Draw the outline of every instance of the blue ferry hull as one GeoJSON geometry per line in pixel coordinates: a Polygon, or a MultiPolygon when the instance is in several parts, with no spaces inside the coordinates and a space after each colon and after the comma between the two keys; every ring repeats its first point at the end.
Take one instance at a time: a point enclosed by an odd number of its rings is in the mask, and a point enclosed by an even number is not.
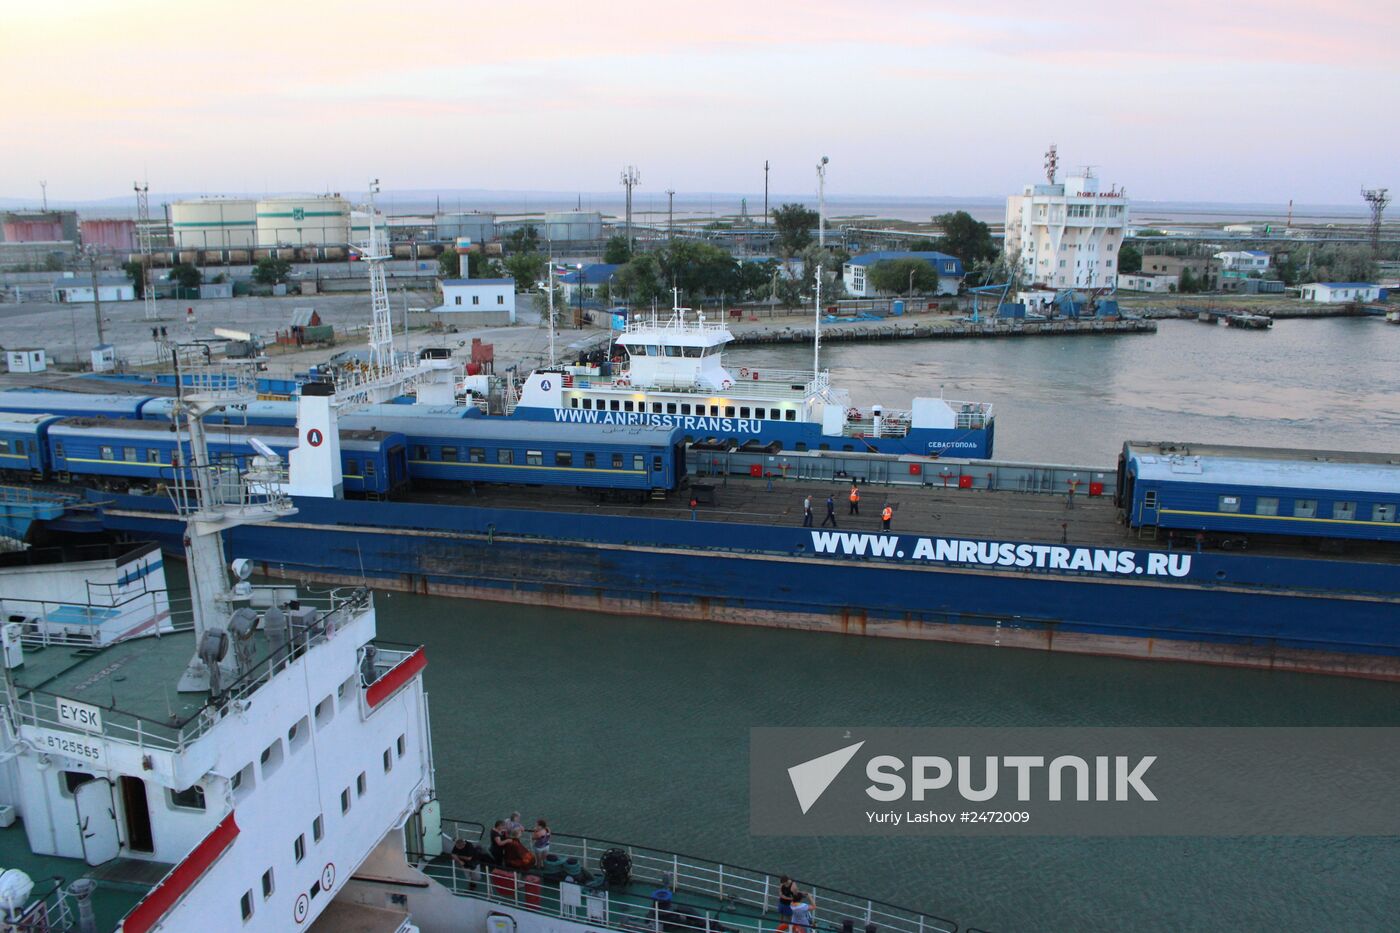
{"type": "MultiPolygon", "coordinates": [[[[299,514],[269,525],[240,527],[230,532],[231,553],[254,559],[268,575],[369,583],[384,588],[611,612],[646,614],[838,632],[1400,679],[1400,568],[1395,565],[1222,554],[1174,554],[1065,548],[1022,542],[951,541],[908,535],[834,534],[793,527],[746,526],[738,546],[732,524],[431,505],[298,499],[299,514]]],[[[110,495],[105,520],[113,530],[155,538],[178,552],[182,531],[162,498],[110,495]]]]}
{"type": "Polygon", "coordinates": [[[902,437],[824,435],[818,423],[648,413],[546,408],[521,406],[510,417],[523,420],[574,423],[659,426],[684,429],[693,440],[715,437],[724,440],[735,439],[740,445],[753,441],[764,445],[777,441],[786,450],[818,449],[927,456],[951,456],[970,459],[991,459],[994,445],[994,421],[981,428],[951,429],[912,428],[902,437]]]}

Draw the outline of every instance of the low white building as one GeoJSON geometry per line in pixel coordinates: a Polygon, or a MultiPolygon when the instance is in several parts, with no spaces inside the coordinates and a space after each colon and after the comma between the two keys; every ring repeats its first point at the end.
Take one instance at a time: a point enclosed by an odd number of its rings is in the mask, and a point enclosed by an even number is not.
{"type": "Polygon", "coordinates": [[[37,348],[17,348],[6,350],[8,371],[12,373],[34,373],[47,371],[46,350],[37,348]]]}
{"type": "Polygon", "coordinates": [[[1117,277],[1117,286],[1118,290],[1158,293],[1174,292],[1178,290],[1180,280],[1178,275],[1159,273],[1119,273],[1117,277]]]}
{"type": "Polygon", "coordinates": [[[1312,283],[1301,286],[1301,297],[1305,300],[1321,303],[1371,302],[1379,299],[1380,286],[1374,284],[1354,282],[1333,282],[1331,283],[1312,283]]]}
{"type": "Polygon", "coordinates": [[[874,297],[880,294],[869,282],[868,273],[869,268],[880,262],[907,259],[915,259],[927,262],[938,276],[938,286],[934,293],[940,295],[957,295],[964,276],[964,269],[961,260],[951,255],[935,251],[878,251],[853,257],[843,265],[842,273],[844,286],[851,297],[860,298],[874,297]]]}
{"type": "Polygon", "coordinates": [[[1270,255],[1267,251],[1249,250],[1223,251],[1214,254],[1214,258],[1220,261],[1223,269],[1227,271],[1240,272],[1257,272],[1261,273],[1267,270],[1270,264],[1270,255]]]}
{"type": "MultiPolygon", "coordinates": [[[[87,276],[64,277],[54,282],[53,295],[55,301],[65,303],[90,303],[94,301],[94,290],[92,277],[87,276]]],[[[135,286],[126,276],[97,276],[97,292],[100,300],[106,302],[135,301],[135,286]]]]}
{"type": "Polygon", "coordinates": [[[433,313],[464,316],[461,323],[469,327],[489,325],[514,324],[516,320],[515,279],[509,278],[479,279],[462,278],[458,279],[446,279],[441,282],[444,303],[429,310],[433,313]]]}

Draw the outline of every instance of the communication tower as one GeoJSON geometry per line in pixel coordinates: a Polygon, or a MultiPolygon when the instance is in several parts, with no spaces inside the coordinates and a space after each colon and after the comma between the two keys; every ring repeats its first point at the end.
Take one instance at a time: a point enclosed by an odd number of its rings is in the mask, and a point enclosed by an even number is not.
{"type": "Polygon", "coordinates": [[[632,195],[633,189],[640,181],[640,172],[636,167],[628,165],[622,172],[620,182],[626,188],[625,217],[626,233],[629,250],[633,245],[632,222],[632,195]]]}
{"type": "Polygon", "coordinates": [[[137,225],[138,244],[143,280],[142,287],[144,312],[144,318],[149,321],[157,320],[152,273],[152,230],[149,206],[148,183],[133,183],[137,201],[138,214],[137,225]]]}
{"type": "Polygon", "coordinates": [[[1044,166],[1048,184],[1053,185],[1058,171],[1058,166],[1057,145],[1052,143],[1045,154],[1044,166]]]}
{"type": "Polygon", "coordinates": [[[1375,188],[1371,189],[1363,188],[1361,194],[1369,207],[1371,216],[1370,227],[1371,246],[1374,253],[1379,251],[1380,237],[1383,214],[1390,200],[1387,188],[1375,188]]]}

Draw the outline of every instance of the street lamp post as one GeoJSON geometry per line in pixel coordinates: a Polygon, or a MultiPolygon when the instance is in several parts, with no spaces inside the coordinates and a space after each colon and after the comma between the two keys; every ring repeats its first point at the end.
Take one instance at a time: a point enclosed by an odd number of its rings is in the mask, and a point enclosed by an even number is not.
{"type": "Polygon", "coordinates": [[[819,248],[824,249],[825,240],[824,201],[824,187],[826,167],[829,162],[829,157],[823,155],[817,167],[817,172],[819,187],[819,248]]]}
{"type": "Polygon", "coordinates": [[[915,269],[911,268],[909,275],[909,285],[907,293],[907,297],[912,297],[913,282],[915,274],[915,269]]]}

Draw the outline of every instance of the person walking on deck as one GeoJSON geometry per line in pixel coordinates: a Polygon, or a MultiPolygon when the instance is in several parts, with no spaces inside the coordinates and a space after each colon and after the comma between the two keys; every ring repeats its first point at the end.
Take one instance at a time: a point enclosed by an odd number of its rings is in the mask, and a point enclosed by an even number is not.
{"type": "Polygon", "coordinates": [[[823,521],[822,527],[826,526],[829,521],[833,528],[838,526],[835,514],[834,499],[830,494],[826,501],[826,515],[823,521]]]}
{"type": "Polygon", "coordinates": [[[804,498],[803,505],[803,527],[811,527],[813,523],[811,496],[809,495],[804,498]]]}
{"type": "Polygon", "coordinates": [[[881,514],[882,524],[882,530],[890,530],[893,511],[892,507],[887,503],[884,507],[881,514]]]}
{"type": "Polygon", "coordinates": [[[859,506],[860,496],[857,484],[853,483],[849,495],[849,515],[859,515],[859,506]]]}

